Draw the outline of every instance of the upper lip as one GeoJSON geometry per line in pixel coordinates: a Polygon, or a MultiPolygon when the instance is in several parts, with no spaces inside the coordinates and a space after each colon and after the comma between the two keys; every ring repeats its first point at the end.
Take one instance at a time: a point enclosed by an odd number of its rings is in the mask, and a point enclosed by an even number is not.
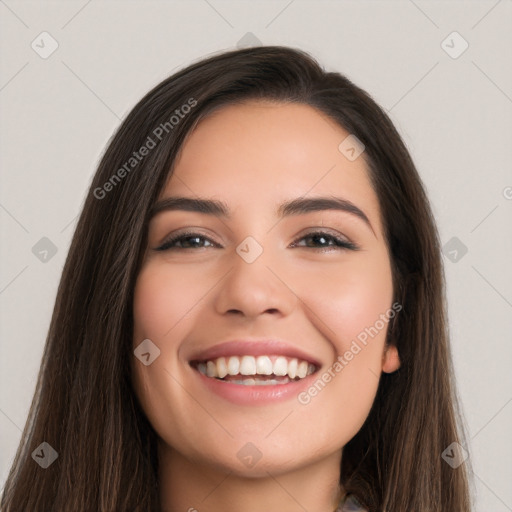
{"type": "Polygon", "coordinates": [[[307,361],[318,368],[322,365],[318,360],[303,350],[292,344],[278,340],[266,339],[257,339],[243,340],[239,339],[219,343],[206,349],[196,352],[190,359],[190,361],[200,361],[213,360],[220,357],[238,356],[249,355],[255,356],[266,355],[280,355],[307,361]]]}

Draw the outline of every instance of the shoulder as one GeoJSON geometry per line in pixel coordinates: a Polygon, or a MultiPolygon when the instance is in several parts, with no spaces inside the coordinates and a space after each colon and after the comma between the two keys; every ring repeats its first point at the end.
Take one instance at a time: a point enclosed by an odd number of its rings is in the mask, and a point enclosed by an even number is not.
{"type": "Polygon", "coordinates": [[[343,498],[336,512],[368,512],[368,510],[362,506],[355,496],[350,494],[343,498]]]}

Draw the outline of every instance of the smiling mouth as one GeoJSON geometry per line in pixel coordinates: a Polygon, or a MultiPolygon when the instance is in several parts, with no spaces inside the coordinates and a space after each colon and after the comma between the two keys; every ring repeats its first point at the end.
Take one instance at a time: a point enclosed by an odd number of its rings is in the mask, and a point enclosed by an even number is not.
{"type": "Polygon", "coordinates": [[[262,355],[258,356],[245,355],[241,356],[219,357],[214,359],[199,361],[191,361],[191,366],[206,377],[234,384],[253,386],[261,386],[282,385],[301,380],[317,371],[316,366],[308,361],[295,358],[291,358],[280,355],[262,355]]]}

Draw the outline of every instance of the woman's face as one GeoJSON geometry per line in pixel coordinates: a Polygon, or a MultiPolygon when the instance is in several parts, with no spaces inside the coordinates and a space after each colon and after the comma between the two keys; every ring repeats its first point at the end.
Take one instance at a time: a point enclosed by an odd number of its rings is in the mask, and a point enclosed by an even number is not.
{"type": "Polygon", "coordinates": [[[341,449],[359,430],[371,409],[382,370],[390,373],[400,366],[395,348],[385,348],[388,319],[395,315],[389,253],[383,236],[378,199],[370,183],[363,153],[359,158],[350,138],[338,149],[349,134],[325,115],[306,105],[255,101],[223,108],[202,121],[185,142],[179,160],[158,201],[178,197],[222,203],[226,216],[212,208],[195,211],[184,201],[157,213],[150,221],[147,251],[136,284],[134,302],[133,376],[136,393],[151,424],[163,442],[176,457],[245,475],[274,474],[341,456],[341,449]],[[309,209],[319,197],[340,201],[340,209],[325,209],[325,203],[309,209]],[[180,235],[182,240],[165,243],[180,235]]]}

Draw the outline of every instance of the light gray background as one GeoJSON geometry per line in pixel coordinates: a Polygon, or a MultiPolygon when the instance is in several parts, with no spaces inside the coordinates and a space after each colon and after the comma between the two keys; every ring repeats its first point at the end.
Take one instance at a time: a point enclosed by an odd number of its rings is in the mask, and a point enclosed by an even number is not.
{"type": "MultiPolygon", "coordinates": [[[[62,268],[82,202],[100,157],[112,133],[143,94],[175,70],[213,52],[236,47],[249,32],[262,43],[292,45],[310,52],[328,69],[340,71],[369,92],[386,109],[408,145],[428,189],[444,245],[455,236],[469,251],[446,254],[445,260],[454,361],[469,434],[478,511],[512,511],[512,336],[512,229],[512,76],[510,58],[512,47],[512,4],[511,0],[467,2],[449,1],[234,1],[212,0],[174,1],[79,1],[39,2],[0,0],[1,76],[0,82],[2,187],[0,197],[1,243],[0,300],[1,314],[0,383],[0,482],[4,483],[28,412],[62,268]],[[440,43],[455,30],[469,43],[469,48],[455,60],[446,53],[440,43]],[[60,47],[45,60],[30,47],[33,40],[40,43],[42,31],[48,31],[60,47]],[[31,250],[42,237],[50,238],[58,252],[44,263],[31,250]]],[[[455,52],[461,42],[447,40],[455,52]]]]}

